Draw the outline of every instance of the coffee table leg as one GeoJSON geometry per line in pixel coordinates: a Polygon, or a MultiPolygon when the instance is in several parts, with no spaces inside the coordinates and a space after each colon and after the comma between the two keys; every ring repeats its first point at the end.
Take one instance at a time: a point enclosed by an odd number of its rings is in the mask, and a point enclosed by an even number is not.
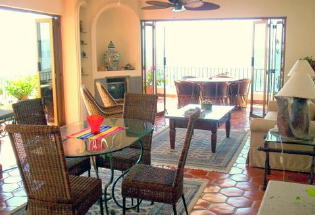
{"type": "Polygon", "coordinates": [[[225,124],[226,130],[226,137],[229,138],[230,137],[230,133],[231,121],[230,123],[231,118],[231,114],[229,114],[228,117],[228,119],[225,124]]]}
{"type": "Polygon", "coordinates": [[[211,129],[211,147],[212,153],[215,153],[216,151],[217,135],[217,129],[213,129],[212,131],[211,129]]]}
{"type": "Polygon", "coordinates": [[[175,120],[171,119],[170,120],[170,126],[169,124],[170,132],[169,134],[170,138],[170,148],[173,149],[175,148],[175,143],[176,133],[175,124],[175,120]]]}

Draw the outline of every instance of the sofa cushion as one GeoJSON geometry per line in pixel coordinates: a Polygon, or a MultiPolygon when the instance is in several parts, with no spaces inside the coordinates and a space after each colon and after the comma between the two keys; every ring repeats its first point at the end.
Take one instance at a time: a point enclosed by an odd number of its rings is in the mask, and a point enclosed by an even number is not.
{"type": "Polygon", "coordinates": [[[277,118],[277,112],[273,111],[271,111],[267,112],[267,113],[264,118],[264,119],[271,120],[275,120],[276,122],[277,118]]]}

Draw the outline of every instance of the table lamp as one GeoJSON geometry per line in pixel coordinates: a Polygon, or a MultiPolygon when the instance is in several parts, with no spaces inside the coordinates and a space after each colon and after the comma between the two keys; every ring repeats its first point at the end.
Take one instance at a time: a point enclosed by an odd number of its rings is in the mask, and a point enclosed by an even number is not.
{"type": "Polygon", "coordinates": [[[313,80],[309,74],[308,70],[301,70],[301,61],[299,60],[291,70],[289,79],[275,97],[277,101],[278,106],[278,110],[277,123],[280,135],[286,137],[291,137],[301,139],[312,139],[309,130],[310,124],[311,118],[310,120],[309,105],[310,99],[315,99],[315,86],[313,80]]]}
{"type": "Polygon", "coordinates": [[[291,69],[288,74],[289,77],[293,75],[293,74],[297,72],[301,73],[308,74],[312,77],[310,78],[315,78],[315,73],[313,69],[307,60],[305,60],[299,59],[301,60],[297,60],[291,69]]]}

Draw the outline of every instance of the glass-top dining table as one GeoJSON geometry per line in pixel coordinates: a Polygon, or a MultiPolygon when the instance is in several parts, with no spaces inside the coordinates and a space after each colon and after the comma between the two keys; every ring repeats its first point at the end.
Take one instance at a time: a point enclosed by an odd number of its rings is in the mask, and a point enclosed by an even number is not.
{"type": "MultiPolygon", "coordinates": [[[[107,125],[113,127],[122,125],[123,129],[116,132],[105,137],[100,138],[96,140],[84,139],[84,140],[68,136],[78,132],[89,127],[87,122],[82,122],[74,123],[61,127],[60,129],[63,140],[64,153],[66,157],[91,157],[92,164],[96,173],[99,178],[96,163],[96,155],[105,155],[107,159],[109,159],[111,174],[109,182],[105,185],[104,194],[105,204],[106,210],[108,213],[107,202],[109,199],[113,199],[118,206],[122,206],[116,199],[114,190],[117,183],[128,171],[124,171],[114,182],[114,168],[112,164],[112,153],[118,151],[122,150],[128,147],[133,144],[139,143],[141,151],[137,163],[141,161],[143,154],[143,143],[141,139],[153,131],[153,127],[152,123],[135,119],[113,118],[107,118],[103,120],[103,125],[107,125]],[[107,188],[113,183],[111,196],[107,196],[107,188]]],[[[129,207],[134,208],[135,206],[129,207]]]]}

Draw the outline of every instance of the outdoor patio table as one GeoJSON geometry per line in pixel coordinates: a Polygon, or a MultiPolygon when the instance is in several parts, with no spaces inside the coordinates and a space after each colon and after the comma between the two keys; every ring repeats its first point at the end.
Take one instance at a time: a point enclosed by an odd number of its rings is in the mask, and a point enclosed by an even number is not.
{"type": "MultiPolygon", "coordinates": [[[[98,155],[105,155],[109,160],[111,168],[111,174],[110,181],[105,185],[104,194],[104,198],[106,202],[112,198],[117,205],[122,207],[120,203],[116,200],[114,190],[117,183],[128,171],[123,172],[114,182],[114,170],[112,164],[112,153],[126,148],[135,143],[139,143],[141,147],[141,152],[137,164],[141,161],[143,153],[143,144],[141,140],[144,136],[148,135],[153,130],[153,126],[150,122],[133,119],[115,118],[107,118],[103,121],[103,125],[116,126],[122,126],[125,128],[117,132],[109,135],[103,138],[97,143],[92,142],[87,139],[83,140],[75,138],[69,138],[68,135],[72,134],[86,128],[88,128],[88,124],[85,122],[80,122],[71,124],[61,127],[61,134],[63,138],[63,144],[64,152],[66,157],[92,157],[92,164],[96,172],[98,178],[98,174],[96,166],[95,157],[98,155]],[[112,191],[112,195],[109,197],[107,197],[107,188],[113,183],[112,191]],[[93,144],[98,145],[93,149],[93,144]]],[[[132,206],[133,208],[137,206],[132,206]]]]}

